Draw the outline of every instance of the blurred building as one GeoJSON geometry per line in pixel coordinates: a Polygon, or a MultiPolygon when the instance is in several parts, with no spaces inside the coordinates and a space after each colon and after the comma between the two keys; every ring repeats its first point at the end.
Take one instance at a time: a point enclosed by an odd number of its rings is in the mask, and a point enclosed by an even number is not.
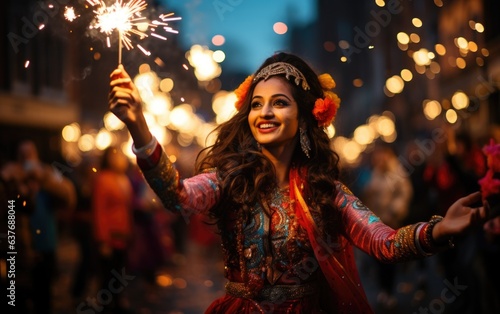
{"type": "MultiPolygon", "coordinates": [[[[39,148],[42,159],[48,162],[63,159],[71,166],[76,166],[83,158],[97,154],[108,145],[127,142],[127,133],[123,126],[111,130],[102,119],[108,110],[109,74],[118,64],[117,36],[110,36],[111,44],[108,48],[106,35],[88,28],[94,18],[93,8],[84,0],[47,0],[43,1],[27,0],[16,1],[8,0],[2,6],[0,29],[4,36],[0,44],[0,145],[5,148],[0,153],[0,162],[15,158],[15,148],[20,139],[33,139],[39,148]],[[74,20],[67,16],[67,8],[73,8],[75,13],[74,20]]],[[[184,51],[179,47],[177,35],[158,31],[158,35],[169,39],[162,40],[151,36],[139,41],[143,49],[122,50],[122,62],[131,76],[135,77],[140,71],[153,73],[158,79],[169,78],[171,85],[167,93],[170,102],[161,104],[170,107],[186,103],[209,119],[211,118],[211,97],[197,81],[192,67],[187,67],[188,62],[184,51]]],[[[168,13],[161,6],[165,1],[146,1],[149,7],[142,13],[146,18],[157,19],[163,13],[168,13]]],[[[171,146],[175,150],[180,144],[174,139],[171,146]]],[[[140,40],[132,38],[134,45],[140,40]]],[[[126,143],[126,148],[130,149],[130,143],[126,143]]],[[[179,27],[172,22],[172,27],[179,27]]]]}
{"type": "Polygon", "coordinates": [[[332,74],[337,83],[336,90],[343,101],[335,125],[337,135],[352,137],[360,125],[367,124],[370,117],[387,112],[394,120],[397,132],[396,143],[401,145],[418,137],[428,137],[435,128],[467,132],[474,139],[483,139],[498,133],[500,115],[498,94],[499,23],[495,17],[499,4],[493,0],[417,1],[394,1],[368,0],[361,3],[318,0],[318,21],[305,27],[292,29],[291,50],[309,58],[316,68],[332,74]]]}
{"type": "Polygon", "coordinates": [[[500,137],[500,101],[499,97],[500,79],[500,23],[497,17],[500,7],[500,2],[492,0],[475,0],[469,1],[456,0],[445,3],[439,16],[437,26],[440,40],[446,50],[446,54],[440,58],[440,65],[442,70],[439,88],[441,97],[451,99],[454,93],[459,90],[468,95],[470,104],[467,113],[474,113],[471,120],[464,124],[464,129],[475,138],[487,136],[496,136],[497,142],[500,137]]]}
{"type": "Polygon", "coordinates": [[[0,143],[4,148],[0,154],[0,160],[14,157],[13,153],[17,142],[22,138],[30,138],[36,141],[39,147],[42,157],[53,158],[50,151],[57,148],[59,144],[57,139],[61,129],[65,124],[78,120],[79,116],[79,109],[77,99],[77,93],[69,82],[68,78],[76,62],[75,46],[70,33],[65,34],[57,28],[56,18],[64,7],[55,1],[52,5],[32,0],[22,0],[20,1],[7,1],[2,4],[1,21],[0,27],[3,39],[0,44],[0,143]]]}

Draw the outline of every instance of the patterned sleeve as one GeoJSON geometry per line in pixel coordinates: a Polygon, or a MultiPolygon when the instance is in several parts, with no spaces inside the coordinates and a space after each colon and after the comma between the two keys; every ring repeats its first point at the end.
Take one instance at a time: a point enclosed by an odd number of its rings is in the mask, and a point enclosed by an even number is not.
{"type": "Polygon", "coordinates": [[[156,194],[160,199],[166,209],[180,213],[187,222],[191,214],[206,214],[218,201],[220,194],[216,171],[204,173],[180,181],[178,172],[168,158],[165,152],[161,149],[152,166],[146,166],[144,161],[138,163],[146,180],[156,194]]]}
{"type": "Polygon", "coordinates": [[[335,200],[337,207],[341,210],[342,224],[344,227],[344,234],[351,243],[368,254],[383,262],[390,263],[402,262],[429,256],[443,249],[434,245],[429,237],[431,233],[429,229],[430,224],[426,222],[422,222],[406,226],[395,230],[381,222],[381,220],[362,203],[346,186],[339,182],[337,185],[337,192],[335,200]]]}

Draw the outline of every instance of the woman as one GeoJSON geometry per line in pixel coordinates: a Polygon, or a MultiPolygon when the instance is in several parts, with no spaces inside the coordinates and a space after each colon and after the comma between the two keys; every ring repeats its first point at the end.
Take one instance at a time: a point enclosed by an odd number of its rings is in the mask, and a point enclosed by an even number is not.
{"type": "Polygon", "coordinates": [[[372,312],[360,283],[353,257],[352,244],[384,262],[398,262],[430,255],[449,246],[451,236],[462,232],[487,215],[485,207],[473,208],[467,206],[481,199],[478,192],[459,200],[452,206],[444,218],[435,217],[429,222],[412,225],[395,230],[385,225],[374,215],[339,181],[338,156],[330,147],[329,139],[324,130],[333,120],[340,100],[330,90],[336,86],[330,75],[317,76],[303,60],[293,55],[280,53],[268,58],[254,75],[248,78],[236,91],[238,112],[227,122],[219,126],[217,142],[205,151],[197,165],[198,175],[182,181],[159,144],[150,134],[141,110],[139,93],[121,65],[111,75],[110,109],[126,124],[134,141],[133,149],[146,179],[168,208],[189,217],[189,213],[202,213],[215,217],[222,238],[227,282],[225,295],[211,304],[206,313],[320,313],[324,312],[367,313],[372,312]]]}

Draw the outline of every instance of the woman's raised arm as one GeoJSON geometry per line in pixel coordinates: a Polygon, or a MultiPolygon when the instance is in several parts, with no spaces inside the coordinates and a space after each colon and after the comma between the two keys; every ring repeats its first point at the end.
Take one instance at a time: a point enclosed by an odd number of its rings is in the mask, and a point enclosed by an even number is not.
{"type": "Polygon", "coordinates": [[[152,136],[145,120],[142,109],[141,98],[137,88],[123,66],[121,64],[112,72],[110,76],[109,110],[114,114],[126,125],[133,139],[135,148],[140,148],[145,146],[152,141],[152,136]]]}

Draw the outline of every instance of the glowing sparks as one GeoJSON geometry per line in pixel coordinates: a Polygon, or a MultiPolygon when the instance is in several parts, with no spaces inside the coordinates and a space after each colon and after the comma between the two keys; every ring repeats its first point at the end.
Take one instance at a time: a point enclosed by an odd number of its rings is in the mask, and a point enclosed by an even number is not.
{"type": "MultiPolygon", "coordinates": [[[[107,45],[110,46],[110,37],[114,31],[118,31],[119,53],[119,63],[121,63],[121,51],[123,46],[129,50],[134,48],[131,37],[131,35],[135,35],[141,40],[149,36],[155,37],[164,40],[168,38],[160,35],[155,32],[157,28],[162,28],[165,32],[178,33],[178,31],[169,26],[168,22],[179,20],[182,17],[174,17],[172,13],[160,15],[159,20],[155,20],[151,21],[140,14],[145,10],[147,6],[146,0],[132,0],[126,3],[122,0],[118,0],[110,6],[106,5],[103,0],[87,0],[87,3],[96,8],[94,11],[95,15],[95,20],[90,26],[91,29],[97,29],[101,32],[107,35],[107,45]],[[150,30],[150,33],[145,33],[150,30]]],[[[143,53],[149,56],[151,53],[140,45],[136,45],[143,53]]]]}
{"type": "Polygon", "coordinates": [[[173,17],[174,13],[169,13],[167,14],[161,14],[159,17],[161,21],[162,22],[157,21],[153,21],[153,24],[161,26],[167,32],[178,34],[178,31],[169,26],[167,22],[175,21],[183,19],[180,17],[173,17]]]}
{"type": "Polygon", "coordinates": [[[151,36],[164,40],[167,40],[167,38],[163,36],[159,35],[155,33],[151,33],[151,36]]]}
{"type": "Polygon", "coordinates": [[[67,7],[66,5],[64,15],[65,19],[71,22],[75,20],[77,18],[81,16],[79,15],[77,15],[73,7],[67,7]]]}
{"type": "Polygon", "coordinates": [[[28,68],[28,67],[30,63],[30,62],[28,59],[25,63],[25,66],[23,67],[27,68],[28,68]]]}
{"type": "Polygon", "coordinates": [[[141,46],[142,45],[137,44],[137,46],[145,55],[150,56],[151,54],[152,53],[141,46]]]}

